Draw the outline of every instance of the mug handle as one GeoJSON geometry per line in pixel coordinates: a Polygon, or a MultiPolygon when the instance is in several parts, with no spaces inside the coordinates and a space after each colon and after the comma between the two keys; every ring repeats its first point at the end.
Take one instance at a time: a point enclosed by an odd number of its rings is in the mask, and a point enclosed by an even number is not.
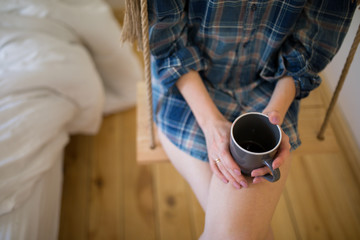
{"type": "Polygon", "coordinates": [[[275,182],[279,180],[280,178],[280,171],[277,167],[277,169],[273,169],[272,164],[273,160],[270,158],[266,158],[265,160],[264,158],[264,163],[268,168],[269,166],[269,168],[271,172],[271,174],[267,174],[263,176],[265,179],[271,182],[275,182]]]}

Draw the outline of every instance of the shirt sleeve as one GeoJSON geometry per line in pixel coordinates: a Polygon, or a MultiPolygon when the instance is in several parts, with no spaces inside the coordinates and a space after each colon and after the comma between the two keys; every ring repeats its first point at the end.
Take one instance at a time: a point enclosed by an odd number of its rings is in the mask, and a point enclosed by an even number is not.
{"type": "Polygon", "coordinates": [[[148,5],[149,13],[149,38],[150,50],[152,57],[153,71],[156,71],[156,81],[159,81],[166,88],[172,87],[179,77],[192,70],[198,71],[203,70],[206,66],[204,58],[202,58],[200,49],[196,45],[189,32],[190,30],[187,21],[187,11],[184,11],[186,1],[176,0],[150,0],[148,5]]]}
{"type": "Polygon", "coordinates": [[[261,74],[262,77],[270,79],[270,78],[277,79],[285,75],[291,76],[295,79],[296,93],[296,98],[300,99],[308,96],[310,91],[314,89],[320,85],[321,80],[317,73],[323,70],[332,59],[339,49],[344,39],[349,27],[354,12],[356,8],[356,1],[345,0],[313,0],[307,2],[292,32],[282,45],[275,60],[267,63],[261,74]]]}

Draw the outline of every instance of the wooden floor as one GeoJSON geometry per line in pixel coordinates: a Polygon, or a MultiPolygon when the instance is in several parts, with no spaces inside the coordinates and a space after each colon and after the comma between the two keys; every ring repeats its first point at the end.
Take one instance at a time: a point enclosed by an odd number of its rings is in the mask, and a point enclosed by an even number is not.
{"type": "MultiPolygon", "coordinates": [[[[135,128],[136,108],[127,111],[105,118],[100,131],[96,136],[73,136],[66,150],[64,164],[64,181],[59,239],[69,240],[96,239],[140,239],[185,240],[198,238],[202,231],[204,220],[204,214],[187,184],[169,163],[158,163],[140,167],[135,161],[135,128]]],[[[304,144],[293,155],[292,169],[272,222],[275,238],[287,240],[296,239],[302,240],[311,239],[360,239],[360,172],[350,165],[338,143],[331,127],[327,128],[324,141],[317,141],[316,135],[324,115],[325,107],[317,89],[301,106],[300,121],[300,133],[304,144]]]]}

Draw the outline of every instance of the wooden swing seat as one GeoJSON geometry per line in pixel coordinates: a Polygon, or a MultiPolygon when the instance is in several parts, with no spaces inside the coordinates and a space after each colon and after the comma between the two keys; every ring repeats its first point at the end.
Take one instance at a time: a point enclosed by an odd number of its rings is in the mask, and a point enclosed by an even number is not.
{"type": "Polygon", "coordinates": [[[151,163],[168,161],[168,157],[163,149],[159,140],[157,136],[157,132],[155,124],[153,124],[155,135],[155,148],[150,148],[151,142],[151,136],[149,133],[150,124],[148,120],[149,119],[147,107],[148,104],[146,98],[146,85],[144,81],[137,82],[137,100],[136,121],[137,125],[136,140],[136,146],[137,162],[140,164],[147,164],[151,163]]]}

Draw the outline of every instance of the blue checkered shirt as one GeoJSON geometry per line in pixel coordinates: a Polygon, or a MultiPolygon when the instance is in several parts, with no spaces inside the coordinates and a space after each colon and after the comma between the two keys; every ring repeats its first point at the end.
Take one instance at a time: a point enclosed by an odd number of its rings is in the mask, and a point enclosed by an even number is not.
{"type": "Polygon", "coordinates": [[[296,149],[300,144],[297,127],[299,104],[299,100],[307,95],[322,82],[318,74],[330,61],[339,49],[347,31],[357,4],[349,0],[314,0],[310,1],[300,0],[249,1],[237,0],[149,0],[150,48],[152,57],[153,95],[154,115],[156,124],[167,137],[179,148],[194,157],[206,161],[208,160],[206,145],[204,135],[188,105],[175,85],[178,78],[192,69],[198,71],[211,97],[221,112],[229,121],[233,121],[240,114],[251,111],[261,112],[268,103],[278,79],[284,76],[293,76],[296,88],[296,98],[291,105],[285,117],[282,128],[289,137],[292,149],[296,149]]]}

